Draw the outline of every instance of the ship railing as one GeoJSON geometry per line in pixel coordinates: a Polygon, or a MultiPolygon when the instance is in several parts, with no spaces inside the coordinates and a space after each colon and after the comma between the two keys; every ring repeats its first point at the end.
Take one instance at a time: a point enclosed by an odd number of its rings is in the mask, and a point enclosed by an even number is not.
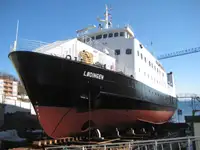
{"type": "Polygon", "coordinates": [[[22,38],[18,38],[18,39],[17,43],[16,40],[13,45],[10,46],[10,50],[13,51],[17,50],[24,51],[34,51],[39,48],[44,47],[48,45],[49,45],[49,43],[36,40],[31,40],[22,38]]]}
{"type": "Polygon", "coordinates": [[[132,149],[139,150],[143,149],[148,150],[160,150],[169,149],[167,150],[179,149],[177,150],[186,149],[191,150],[195,148],[197,149],[200,148],[200,136],[193,136],[189,137],[183,137],[171,138],[152,140],[135,141],[123,142],[116,143],[102,144],[86,145],[82,146],[76,145],[78,146],[60,146],[50,147],[44,148],[47,150],[62,149],[73,150],[71,149],[84,150],[89,150],[87,149],[93,150],[97,150],[102,149],[100,150],[113,149],[125,149],[129,150],[132,149]]]}
{"type": "MultiPolygon", "coordinates": [[[[66,42],[70,40],[58,41],[51,43],[49,43],[41,41],[36,40],[32,40],[21,38],[19,38],[16,44],[14,41],[14,44],[10,46],[10,50],[12,51],[16,50],[25,51],[45,52],[45,51],[55,47],[57,47],[61,49],[65,49],[65,47],[61,46],[60,45],[65,42],[66,42]]],[[[109,55],[113,57],[114,55],[114,50],[110,49],[112,48],[107,47],[101,43],[95,40],[92,40],[92,38],[86,35],[84,35],[84,36],[78,39],[79,40],[100,51],[104,53],[107,53],[105,52],[109,51],[109,55]],[[90,41],[88,42],[84,42],[84,40],[86,41],[89,37],[90,39],[90,41]]]]}

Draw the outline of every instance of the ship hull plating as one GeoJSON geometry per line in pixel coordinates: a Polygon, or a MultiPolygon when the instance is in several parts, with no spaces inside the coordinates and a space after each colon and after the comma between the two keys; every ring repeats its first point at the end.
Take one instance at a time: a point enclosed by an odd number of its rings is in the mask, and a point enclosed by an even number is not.
{"type": "Polygon", "coordinates": [[[156,124],[166,123],[171,117],[176,109],[177,105],[177,100],[174,98],[149,87],[131,77],[101,68],[57,57],[38,53],[30,52],[15,51],[10,53],[9,57],[12,61],[26,89],[28,95],[34,107],[41,125],[48,135],[54,138],[59,138],[81,132],[87,128],[83,126],[90,120],[92,120],[93,124],[96,128],[103,129],[109,126],[116,126],[124,124],[131,124],[138,120],[144,121],[156,124]]]}

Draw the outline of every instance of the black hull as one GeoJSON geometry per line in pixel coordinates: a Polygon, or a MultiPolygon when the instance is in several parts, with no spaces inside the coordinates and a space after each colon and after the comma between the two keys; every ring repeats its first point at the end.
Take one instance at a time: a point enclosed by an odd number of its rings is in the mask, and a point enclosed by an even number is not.
{"type": "Polygon", "coordinates": [[[177,105],[177,99],[171,96],[162,93],[130,77],[114,72],[85,64],[64,59],[53,56],[30,52],[22,52],[12,52],[9,56],[14,64],[21,79],[34,106],[38,103],[43,106],[47,106],[82,107],[79,100],[81,95],[88,97],[88,89],[90,89],[94,97],[96,96],[99,104],[98,108],[105,109],[110,109],[114,108],[121,109],[134,109],[138,100],[139,105],[136,107],[141,109],[176,109],[177,105]],[[104,75],[104,79],[102,80],[87,77],[83,76],[84,71],[98,73],[104,75]],[[98,99],[101,99],[97,96],[103,96],[103,99],[108,99],[102,101],[98,99]],[[76,101],[69,98],[66,100],[67,97],[72,97],[76,99],[76,101]],[[149,108],[148,104],[152,104],[152,108],[149,108]],[[160,107],[155,107],[156,105],[160,105],[160,107]]]}
{"type": "Polygon", "coordinates": [[[31,101],[34,106],[51,107],[73,108],[79,113],[88,112],[89,108],[88,101],[88,97],[91,96],[91,101],[90,110],[136,110],[167,111],[174,112],[177,107],[177,99],[168,95],[162,93],[142,83],[137,81],[133,78],[112,71],[78,62],[53,56],[38,53],[30,52],[15,51],[10,53],[9,57],[12,61],[26,89],[28,95],[31,101]],[[87,77],[87,72],[97,73],[103,75],[104,77],[98,75],[94,78],[87,77]]]}

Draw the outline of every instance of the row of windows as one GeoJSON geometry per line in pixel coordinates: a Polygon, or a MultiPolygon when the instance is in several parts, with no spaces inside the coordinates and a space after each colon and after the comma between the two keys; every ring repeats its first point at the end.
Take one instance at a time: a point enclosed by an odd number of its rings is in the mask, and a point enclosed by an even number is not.
{"type": "MultiPolygon", "coordinates": [[[[144,72],[144,76],[147,77],[153,81],[153,82],[158,84],[164,87],[166,87],[166,84],[164,82],[156,80],[156,78],[152,76],[151,77],[148,73],[144,72]]],[[[140,69],[139,67],[139,71],[140,73],[140,69]]]]}
{"type": "MultiPolygon", "coordinates": [[[[117,36],[124,37],[125,36],[125,32],[114,32],[116,33],[111,33],[105,34],[101,35],[103,34],[97,35],[98,36],[94,37],[95,36],[91,37],[92,39],[93,41],[94,39],[98,40],[103,38],[103,39],[115,37],[119,37],[117,36]]],[[[91,38],[87,38],[87,42],[91,41],[90,40],[90,39],[91,38]]]]}
{"type": "MultiPolygon", "coordinates": [[[[130,48],[126,49],[126,54],[128,55],[132,54],[132,49],[128,49],[130,48]]],[[[120,55],[120,49],[116,49],[115,51],[115,55],[120,55]]]]}
{"type": "MultiPolygon", "coordinates": [[[[151,61],[148,61],[149,66],[156,71],[157,71],[157,72],[160,76],[162,72],[162,76],[164,77],[164,73],[159,70],[159,68],[158,68],[154,65],[153,64],[151,61]]],[[[142,58],[141,59],[142,61],[144,57],[144,60],[146,64],[147,62],[147,60],[145,56],[142,55],[144,54],[140,53],[138,52],[140,51],[137,51],[137,55],[142,58]]]]}

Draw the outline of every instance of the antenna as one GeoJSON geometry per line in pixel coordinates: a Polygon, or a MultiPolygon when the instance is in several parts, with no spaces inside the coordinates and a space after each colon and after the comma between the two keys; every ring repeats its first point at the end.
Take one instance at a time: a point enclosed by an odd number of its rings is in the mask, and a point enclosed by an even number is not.
{"type": "MultiPolygon", "coordinates": [[[[103,22],[104,24],[104,28],[107,29],[112,26],[111,20],[112,20],[111,14],[109,13],[109,9],[110,10],[112,9],[107,7],[109,6],[105,5],[106,9],[105,14],[104,12],[105,19],[100,19],[98,16],[97,19],[99,22],[103,22]],[[110,15],[110,19],[109,18],[110,15]]],[[[101,24],[99,24],[99,27],[102,28],[101,24]]]]}
{"type": "Polygon", "coordinates": [[[14,46],[13,50],[16,51],[17,46],[18,34],[19,23],[19,19],[17,22],[16,34],[16,38],[14,42],[14,46]]]}
{"type": "Polygon", "coordinates": [[[105,16],[105,28],[108,29],[108,9],[107,5],[105,5],[106,9],[105,16]]]}

